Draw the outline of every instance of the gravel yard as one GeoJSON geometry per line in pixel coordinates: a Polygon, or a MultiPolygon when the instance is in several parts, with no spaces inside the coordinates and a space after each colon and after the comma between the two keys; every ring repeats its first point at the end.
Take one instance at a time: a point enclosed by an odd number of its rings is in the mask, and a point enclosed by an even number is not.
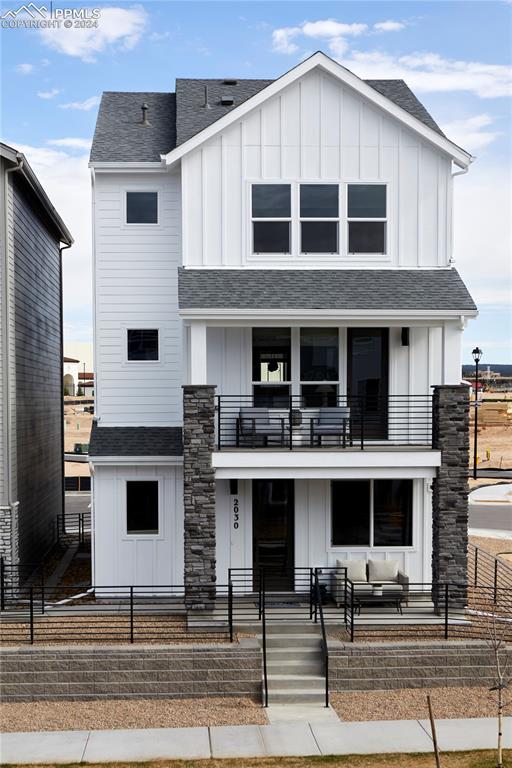
{"type": "Polygon", "coordinates": [[[267,724],[267,717],[261,705],[246,698],[217,698],[140,700],[103,700],[85,702],[63,701],[8,703],[0,703],[0,730],[6,732],[23,731],[80,730],[183,727],[221,725],[267,724]]]}
{"type": "MultiPolygon", "coordinates": [[[[409,689],[382,691],[331,693],[331,704],[341,720],[352,721],[417,719],[428,719],[427,694],[430,694],[434,715],[437,719],[452,718],[492,717],[496,715],[496,707],[492,695],[486,687],[409,689]]],[[[506,714],[512,714],[512,699],[508,704],[506,714]]]]}

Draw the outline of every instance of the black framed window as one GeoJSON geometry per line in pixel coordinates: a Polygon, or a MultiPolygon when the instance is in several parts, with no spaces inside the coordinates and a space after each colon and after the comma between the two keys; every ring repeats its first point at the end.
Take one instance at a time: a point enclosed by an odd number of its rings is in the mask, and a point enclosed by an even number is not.
{"type": "Polygon", "coordinates": [[[158,224],[158,196],[157,192],[126,192],[126,221],[130,224],[158,224]]]}
{"type": "Polygon", "coordinates": [[[335,184],[300,184],[300,211],[301,253],[339,253],[339,186],[335,184]]]}
{"type": "Polygon", "coordinates": [[[331,482],[331,546],[410,547],[413,542],[413,481],[409,479],[379,479],[377,480],[340,480],[331,482]]]}
{"type": "Polygon", "coordinates": [[[251,207],[252,219],[253,253],[291,253],[291,184],[253,184],[251,188],[252,196],[251,207]]]}
{"type": "Polygon", "coordinates": [[[374,546],[412,546],[412,481],[400,479],[383,479],[374,481],[373,538],[374,546]]]}
{"type": "Polygon", "coordinates": [[[126,498],[127,534],[132,535],[157,535],[159,531],[158,481],[127,481],[126,486],[126,498]]]}
{"type": "Polygon", "coordinates": [[[370,481],[364,480],[331,481],[331,542],[333,546],[368,546],[370,542],[370,496],[371,488],[370,481]]]}
{"type": "Polygon", "coordinates": [[[387,250],[387,194],[386,185],[380,184],[349,184],[347,192],[348,246],[348,254],[385,254],[387,250]]]}
{"type": "Polygon", "coordinates": [[[128,361],[159,361],[159,333],[158,329],[127,329],[127,357],[128,361]]]}
{"type": "Polygon", "coordinates": [[[337,405],[338,395],[339,367],[339,341],[337,328],[300,328],[300,365],[301,397],[303,407],[333,407],[337,405]],[[305,382],[315,382],[315,384],[309,384],[305,382]]]}

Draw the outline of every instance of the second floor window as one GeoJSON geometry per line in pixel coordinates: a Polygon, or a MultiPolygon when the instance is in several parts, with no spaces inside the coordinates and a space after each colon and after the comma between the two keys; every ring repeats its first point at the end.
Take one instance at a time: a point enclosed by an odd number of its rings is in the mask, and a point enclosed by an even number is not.
{"type": "Polygon", "coordinates": [[[158,197],[157,192],[134,192],[126,192],[126,223],[131,224],[158,224],[158,197]]]}
{"type": "Polygon", "coordinates": [[[128,361],[159,361],[159,334],[158,329],[128,329],[127,334],[127,357],[128,361]]]}
{"type": "Polygon", "coordinates": [[[348,184],[347,214],[348,224],[348,254],[386,254],[386,231],[387,223],[386,186],[382,184],[348,184]]]}
{"type": "Polygon", "coordinates": [[[252,219],[253,253],[280,253],[287,254],[291,253],[291,184],[252,184],[252,219]]]}
{"type": "Polygon", "coordinates": [[[301,253],[338,253],[339,205],[339,188],[337,184],[300,184],[300,213],[301,253]]]}

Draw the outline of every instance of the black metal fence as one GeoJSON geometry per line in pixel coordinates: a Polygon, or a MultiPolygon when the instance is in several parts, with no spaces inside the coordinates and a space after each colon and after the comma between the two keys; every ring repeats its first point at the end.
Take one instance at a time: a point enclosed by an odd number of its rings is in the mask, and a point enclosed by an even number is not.
{"type": "Polygon", "coordinates": [[[312,397],[272,395],[272,386],[260,388],[265,392],[255,397],[251,395],[217,395],[216,410],[216,438],[218,450],[238,448],[306,449],[317,448],[364,448],[372,445],[388,445],[407,446],[432,444],[432,395],[351,396],[332,396],[329,391],[323,396],[319,385],[319,395],[312,397]]]}
{"type": "Polygon", "coordinates": [[[66,512],[61,515],[57,515],[56,520],[56,541],[61,542],[64,540],[68,542],[74,539],[78,542],[79,546],[85,544],[87,536],[91,534],[91,513],[90,510],[86,512],[66,512]]]}
{"type": "MultiPolygon", "coordinates": [[[[492,587],[494,592],[497,593],[498,588],[512,589],[512,564],[509,564],[501,558],[493,555],[486,551],[470,543],[468,549],[468,567],[469,581],[473,586],[492,587]]],[[[505,549],[508,542],[504,539],[503,544],[505,549]]],[[[512,554],[512,552],[508,553],[504,552],[504,554],[512,554]]]]}

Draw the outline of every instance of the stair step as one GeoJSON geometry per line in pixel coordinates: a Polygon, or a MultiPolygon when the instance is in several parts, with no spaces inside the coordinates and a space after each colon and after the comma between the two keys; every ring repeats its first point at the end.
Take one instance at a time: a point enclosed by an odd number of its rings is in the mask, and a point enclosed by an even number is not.
{"type": "Polygon", "coordinates": [[[280,661],[282,662],[267,661],[267,670],[268,674],[302,675],[318,675],[322,669],[322,662],[320,658],[313,662],[292,660],[290,661],[280,661]]]}
{"type": "Polygon", "coordinates": [[[289,648],[293,653],[296,649],[300,649],[306,647],[315,648],[319,647],[320,638],[316,635],[310,634],[297,634],[284,633],[280,634],[267,636],[266,643],[268,648],[274,648],[278,647],[283,648],[289,648]]]}
{"type": "Polygon", "coordinates": [[[302,690],[321,692],[325,691],[325,678],[318,675],[272,675],[268,674],[268,682],[269,690],[287,690],[295,692],[302,690]]]}
{"type": "Polygon", "coordinates": [[[325,703],[325,688],[321,691],[303,690],[297,690],[275,689],[269,692],[269,704],[285,703],[298,704],[321,703],[325,703]]]}
{"type": "Polygon", "coordinates": [[[323,656],[319,647],[295,648],[291,649],[284,647],[272,647],[267,649],[267,663],[277,663],[282,664],[287,662],[294,663],[300,663],[304,662],[309,663],[321,663],[323,656]]]}

